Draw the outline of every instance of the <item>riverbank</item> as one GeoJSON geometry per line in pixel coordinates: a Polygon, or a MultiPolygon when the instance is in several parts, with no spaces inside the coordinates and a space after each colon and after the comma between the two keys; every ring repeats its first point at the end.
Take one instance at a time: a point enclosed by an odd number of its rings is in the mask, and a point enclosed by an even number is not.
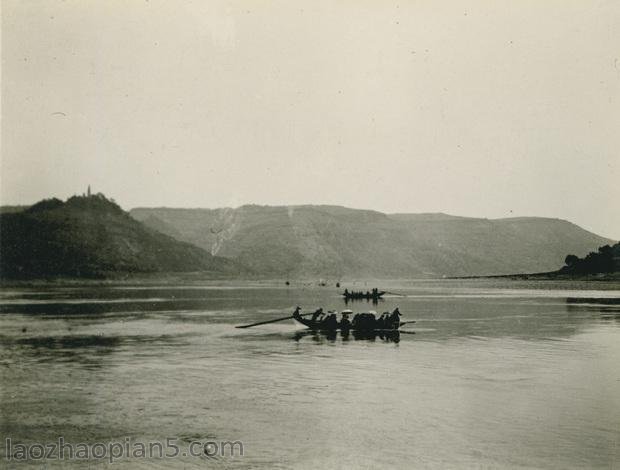
{"type": "Polygon", "coordinates": [[[620,272],[608,273],[599,273],[574,275],[561,273],[554,271],[555,272],[533,273],[524,273],[500,275],[482,276],[474,276],[452,277],[447,279],[498,279],[531,280],[547,280],[560,281],[564,280],[569,281],[620,281],[620,272]]]}

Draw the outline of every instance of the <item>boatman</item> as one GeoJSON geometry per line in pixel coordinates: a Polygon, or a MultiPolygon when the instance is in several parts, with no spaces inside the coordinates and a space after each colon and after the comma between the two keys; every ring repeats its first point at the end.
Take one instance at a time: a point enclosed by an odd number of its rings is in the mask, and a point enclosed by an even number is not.
{"type": "Polygon", "coordinates": [[[312,315],[312,322],[315,322],[319,316],[319,315],[323,315],[323,310],[322,308],[318,308],[312,315]]]}
{"type": "Polygon", "coordinates": [[[398,307],[392,312],[392,313],[389,318],[389,328],[395,329],[399,329],[400,327],[400,318],[401,314],[398,307]]]}
{"type": "Polygon", "coordinates": [[[293,313],[293,317],[296,318],[301,318],[301,316],[300,311],[301,313],[301,309],[298,305],[293,313]]]}

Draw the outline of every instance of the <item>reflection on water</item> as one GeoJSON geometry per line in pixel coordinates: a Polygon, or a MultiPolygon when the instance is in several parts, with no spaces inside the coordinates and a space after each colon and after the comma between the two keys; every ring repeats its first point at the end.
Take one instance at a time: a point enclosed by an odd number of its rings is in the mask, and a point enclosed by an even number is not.
{"type": "Polygon", "coordinates": [[[620,306],[620,298],[608,297],[596,298],[582,297],[578,297],[574,298],[570,297],[565,300],[569,304],[578,304],[601,305],[616,305],[620,306]]]}
{"type": "MultiPolygon", "coordinates": [[[[359,331],[355,330],[349,331],[319,331],[303,330],[295,333],[293,337],[294,341],[300,341],[305,338],[309,338],[318,343],[325,341],[325,340],[335,342],[336,340],[347,341],[353,340],[358,341],[379,341],[397,343],[400,341],[401,332],[397,331],[390,332],[388,331],[359,331]]],[[[416,334],[412,331],[403,331],[402,334],[416,334]]]]}
{"type": "Polygon", "coordinates": [[[366,304],[371,304],[374,306],[376,306],[384,302],[385,299],[381,298],[372,298],[368,299],[354,298],[343,297],[343,298],[345,305],[347,305],[351,304],[359,306],[363,309],[363,305],[366,304]]]}
{"type": "MultiPolygon", "coordinates": [[[[388,287],[407,296],[386,296],[380,309],[400,308],[404,320],[417,320],[397,334],[320,333],[301,329],[289,321],[239,331],[233,326],[287,315],[297,303],[309,311],[320,306],[328,310],[342,305],[341,290],[282,287],[274,285],[164,286],[4,289],[0,294],[0,434],[18,442],[54,442],[62,435],[69,442],[99,442],[126,438],[143,442],[173,436],[184,442],[212,439],[243,440],[246,453],[244,458],[208,460],[184,456],[176,460],[120,461],[118,467],[155,466],[247,468],[470,468],[610,468],[617,466],[620,412],[620,310],[618,285],[602,283],[553,283],[478,281],[397,282],[388,287]]],[[[350,304],[355,311],[367,310],[366,302],[350,304]]],[[[85,462],[64,462],[65,466],[83,467],[85,462]]]]}
{"type": "Polygon", "coordinates": [[[606,320],[611,320],[615,319],[620,321],[620,298],[566,298],[568,312],[595,312],[600,313],[601,319],[606,320]]]}

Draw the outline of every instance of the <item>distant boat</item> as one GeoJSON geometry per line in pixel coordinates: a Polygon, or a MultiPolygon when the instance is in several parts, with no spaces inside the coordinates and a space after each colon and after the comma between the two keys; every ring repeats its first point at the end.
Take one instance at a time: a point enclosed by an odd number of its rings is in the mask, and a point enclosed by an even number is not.
{"type": "Polygon", "coordinates": [[[366,292],[351,292],[345,291],[342,295],[345,299],[350,300],[358,300],[356,299],[365,300],[376,300],[382,298],[386,291],[366,292]]]}

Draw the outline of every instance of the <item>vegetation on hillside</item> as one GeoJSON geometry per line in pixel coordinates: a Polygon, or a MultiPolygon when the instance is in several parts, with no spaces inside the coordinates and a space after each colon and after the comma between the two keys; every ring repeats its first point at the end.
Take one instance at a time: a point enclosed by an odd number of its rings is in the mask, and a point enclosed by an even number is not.
{"type": "Polygon", "coordinates": [[[591,252],[582,258],[572,254],[565,257],[565,266],[560,269],[559,273],[564,274],[591,274],[620,272],[620,242],[612,246],[608,245],[601,246],[596,252],[591,252]]]}
{"type": "Polygon", "coordinates": [[[100,194],[89,196],[73,196],[65,202],[55,198],[43,200],[20,212],[0,213],[0,276],[4,278],[15,278],[86,277],[98,278],[137,273],[207,271],[222,275],[237,272],[237,267],[233,261],[213,256],[198,247],[179,241],[145,226],[131,217],[113,201],[100,194]]]}

